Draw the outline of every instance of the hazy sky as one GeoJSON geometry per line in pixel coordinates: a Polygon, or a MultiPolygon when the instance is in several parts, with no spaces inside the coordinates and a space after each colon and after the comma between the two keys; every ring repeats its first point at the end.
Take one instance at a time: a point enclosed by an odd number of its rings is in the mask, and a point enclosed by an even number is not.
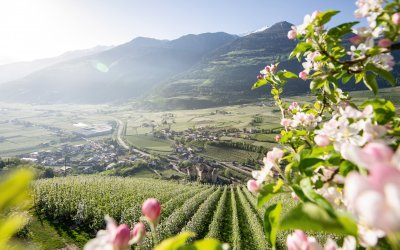
{"type": "Polygon", "coordinates": [[[0,0],[0,64],[16,61],[29,60],[54,56],[70,50],[89,48],[98,45],[117,45],[129,41],[138,36],[166,39],[173,39],[186,34],[223,31],[234,34],[242,34],[284,20],[297,24],[301,23],[304,15],[315,10],[339,9],[343,12],[335,19],[335,23],[352,20],[355,7],[354,1],[348,0],[184,0],[0,0]]]}

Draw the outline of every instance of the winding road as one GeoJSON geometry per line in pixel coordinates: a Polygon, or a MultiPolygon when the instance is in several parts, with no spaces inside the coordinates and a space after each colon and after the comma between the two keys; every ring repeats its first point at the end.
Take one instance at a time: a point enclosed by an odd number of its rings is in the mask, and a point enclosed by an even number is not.
{"type": "Polygon", "coordinates": [[[117,122],[118,125],[117,130],[117,141],[119,145],[126,149],[139,154],[143,156],[150,157],[151,155],[145,152],[132,147],[132,148],[128,145],[127,144],[123,139],[123,135],[124,125],[122,121],[118,119],[114,118],[117,122]]]}

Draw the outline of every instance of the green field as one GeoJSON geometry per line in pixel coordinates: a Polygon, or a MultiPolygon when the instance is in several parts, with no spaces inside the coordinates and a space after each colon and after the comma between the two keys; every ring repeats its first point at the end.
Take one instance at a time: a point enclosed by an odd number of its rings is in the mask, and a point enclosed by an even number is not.
{"type": "Polygon", "coordinates": [[[238,161],[242,161],[250,158],[251,159],[257,159],[259,154],[258,153],[237,149],[232,148],[220,147],[208,145],[205,150],[205,152],[200,153],[200,155],[208,159],[214,160],[225,161],[231,161],[229,162],[238,161]]]}
{"type": "Polygon", "coordinates": [[[127,142],[131,145],[138,148],[145,149],[152,152],[159,153],[167,153],[172,152],[172,147],[171,149],[172,142],[168,140],[157,139],[150,135],[127,135],[126,138],[127,142]]]}
{"type": "MultiPolygon", "coordinates": [[[[41,211],[40,216],[48,221],[61,220],[59,227],[77,228],[81,225],[85,225],[86,233],[92,234],[96,231],[104,227],[104,217],[107,213],[119,222],[131,225],[139,220],[141,215],[140,206],[147,197],[154,197],[160,200],[162,204],[162,211],[158,234],[161,239],[177,234],[182,231],[193,231],[197,233],[197,238],[213,237],[230,244],[233,249],[267,249],[268,245],[264,237],[262,222],[265,207],[258,211],[256,205],[257,201],[255,196],[242,186],[215,186],[195,184],[183,184],[167,181],[139,178],[102,177],[96,176],[84,177],[80,176],[36,181],[34,185],[36,211],[41,211]]],[[[277,202],[283,202],[283,215],[296,204],[287,193],[273,198],[267,205],[277,202]]],[[[288,232],[278,232],[278,250],[284,246],[288,232]]],[[[54,234],[49,227],[49,223],[45,222],[46,235],[54,234]]],[[[311,234],[324,241],[327,236],[323,234],[311,234]]],[[[39,224],[35,220],[29,227],[34,231],[39,224]]],[[[31,240],[41,245],[40,238],[30,236],[31,240]]],[[[144,249],[149,249],[150,240],[146,239],[144,249]]],[[[59,236],[54,235],[54,240],[58,240],[57,244],[61,244],[59,236]]],[[[70,243],[72,237],[67,237],[64,242],[70,243]]],[[[76,237],[75,238],[84,238],[88,236],[76,237]]],[[[60,235],[64,233],[61,229],[60,235]]],[[[81,245],[78,241],[77,245],[81,245]]]]}

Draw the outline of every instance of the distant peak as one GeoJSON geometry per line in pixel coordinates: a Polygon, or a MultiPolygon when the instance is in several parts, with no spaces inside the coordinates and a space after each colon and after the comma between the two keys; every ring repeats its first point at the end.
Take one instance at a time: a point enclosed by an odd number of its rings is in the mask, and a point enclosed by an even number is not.
{"type": "Polygon", "coordinates": [[[273,28],[271,27],[281,28],[288,29],[289,27],[289,29],[294,25],[286,21],[280,21],[282,22],[275,23],[275,24],[270,27],[273,28]]]}

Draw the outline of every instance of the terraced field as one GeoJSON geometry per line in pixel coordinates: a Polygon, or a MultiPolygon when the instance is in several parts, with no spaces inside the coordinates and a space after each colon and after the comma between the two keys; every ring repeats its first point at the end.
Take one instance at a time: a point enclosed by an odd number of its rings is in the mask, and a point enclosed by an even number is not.
{"type": "MultiPolygon", "coordinates": [[[[97,230],[104,227],[103,216],[108,214],[121,223],[131,225],[139,220],[141,215],[141,204],[146,198],[154,197],[160,200],[162,204],[162,214],[158,232],[159,239],[163,239],[183,231],[191,231],[196,232],[198,238],[213,237],[230,244],[233,249],[267,249],[268,245],[264,238],[262,222],[262,212],[257,210],[255,206],[255,197],[242,186],[217,186],[194,184],[186,184],[152,179],[108,177],[93,176],[89,177],[75,177],[59,178],[37,181],[34,185],[36,210],[50,220],[64,221],[71,226],[86,225],[89,233],[93,233],[97,230]]],[[[292,202],[286,197],[282,197],[283,202],[288,203],[283,207],[292,207],[292,202]]],[[[151,244],[151,240],[147,238],[144,244],[148,249],[151,244]]],[[[281,236],[278,244],[284,244],[284,237],[281,236]]]]}

